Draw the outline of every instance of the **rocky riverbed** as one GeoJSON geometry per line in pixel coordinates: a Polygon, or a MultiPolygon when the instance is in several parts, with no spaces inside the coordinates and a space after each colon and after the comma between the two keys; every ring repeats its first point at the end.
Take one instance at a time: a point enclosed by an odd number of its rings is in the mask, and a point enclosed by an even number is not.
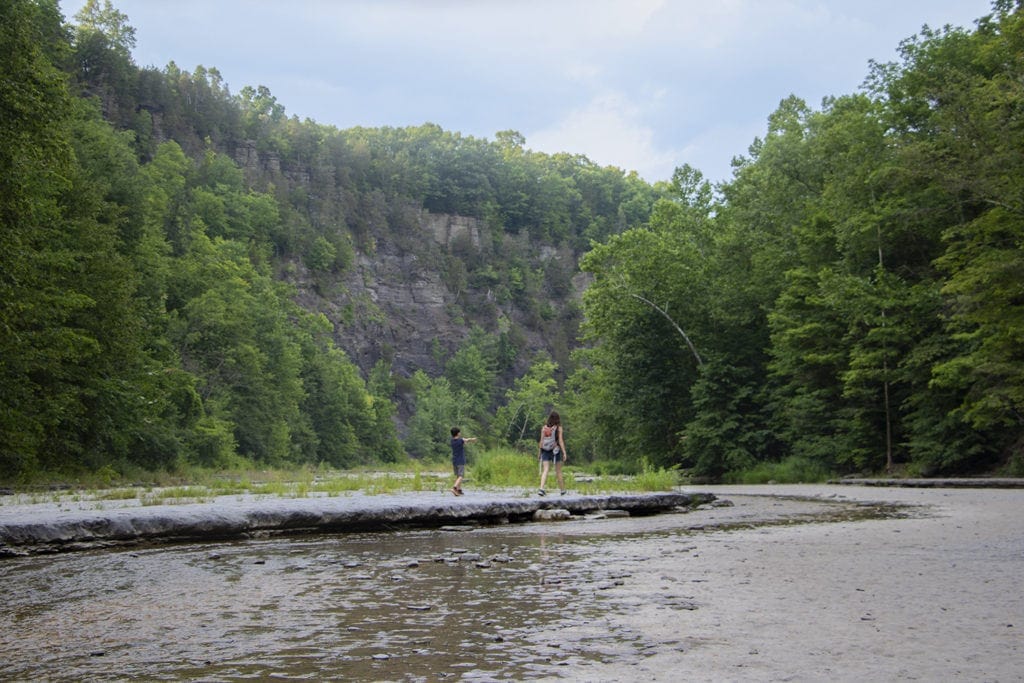
{"type": "Polygon", "coordinates": [[[9,558],[1,562],[0,653],[4,680],[227,680],[284,678],[343,680],[834,681],[890,680],[1019,681],[1024,613],[1020,577],[1024,568],[1024,490],[900,489],[854,486],[773,486],[769,487],[700,487],[716,499],[695,509],[641,517],[580,514],[567,521],[479,526],[461,524],[411,530],[268,537],[219,543],[192,543],[9,558]]]}

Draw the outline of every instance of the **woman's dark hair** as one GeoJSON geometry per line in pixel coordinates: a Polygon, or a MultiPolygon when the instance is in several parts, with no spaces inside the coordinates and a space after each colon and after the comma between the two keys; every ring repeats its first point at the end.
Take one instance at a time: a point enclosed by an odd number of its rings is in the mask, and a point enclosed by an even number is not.
{"type": "Polygon", "coordinates": [[[556,426],[560,425],[560,417],[557,411],[552,411],[549,415],[547,421],[547,426],[556,426]]]}

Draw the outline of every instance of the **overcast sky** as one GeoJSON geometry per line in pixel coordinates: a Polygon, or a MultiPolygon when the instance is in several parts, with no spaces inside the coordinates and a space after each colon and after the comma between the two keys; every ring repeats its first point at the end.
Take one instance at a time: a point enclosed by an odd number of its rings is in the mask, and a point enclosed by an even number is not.
{"type": "MultiPolygon", "coordinates": [[[[247,85],[266,85],[290,114],[343,128],[437,124],[447,130],[492,140],[497,131],[512,129],[524,134],[527,147],[537,151],[582,153],[596,163],[637,171],[648,181],[669,179],[674,168],[688,162],[713,182],[731,178],[730,160],[765,132],[767,118],[782,99],[793,93],[817,110],[824,96],[855,93],[868,74],[870,60],[895,61],[899,42],[918,33],[924,23],[936,29],[947,24],[973,29],[975,20],[991,11],[989,0],[113,0],[136,30],[135,63],[162,68],[173,60],[180,68],[216,67],[233,94],[247,85]]],[[[61,0],[61,7],[69,21],[86,0],[61,0]]]]}

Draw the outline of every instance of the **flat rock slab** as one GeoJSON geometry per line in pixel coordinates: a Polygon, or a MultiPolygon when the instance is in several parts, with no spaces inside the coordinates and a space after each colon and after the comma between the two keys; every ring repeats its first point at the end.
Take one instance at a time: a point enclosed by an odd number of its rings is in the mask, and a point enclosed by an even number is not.
{"type": "Polygon", "coordinates": [[[904,479],[894,478],[853,478],[837,480],[828,483],[835,484],[862,486],[873,486],[919,488],[1024,488],[1024,478],[1008,478],[987,477],[983,478],[908,478],[904,479]]]}
{"type": "Polygon", "coordinates": [[[570,495],[553,501],[510,494],[482,492],[466,497],[443,497],[434,492],[371,496],[359,494],[335,497],[242,499],[226,496],[207,503],[137,507],[95,511],[20,508],[9,512],[0,507],[0,557],[57,552],[149,542],[170,542],[251,538],[271,534],[336,533],[416,527],[445,527],[530,521],[538,511],[558,508],[578,516],[606,510],[625,510],[633,515],[654,514],[678,508],[690,508],[714,501],[715,495],[703,493],[655,493],[608,495],[570,495]]]}

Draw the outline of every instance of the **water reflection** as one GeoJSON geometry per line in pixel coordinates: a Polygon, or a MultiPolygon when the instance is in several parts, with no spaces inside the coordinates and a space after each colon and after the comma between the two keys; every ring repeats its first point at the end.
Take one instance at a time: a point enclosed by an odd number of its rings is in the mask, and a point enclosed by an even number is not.
{"type": "Polygon", "coordinates": [[[462,532],[429,531],[279,539],[216,545],[195,545],[16,559],[0,563],[3,598],[0,654],[6,655],[4,678],[16,680],[237,680],[275,678],[419,681],[519,679],[558,675],[560,668],[629,652],[631,636],[604,631],[591,602],[603,582],[615,583],[588,539],[533,526],[462,532]],[[565,633],[573,633],[573,647],[566,647],[565,633]]]}
{"type": "Polygon", "coordinates": [[[648,518],[492,527],[463,532],[439,530],[272,539],[226,544],[205,544],[8,559],[0,562],[0,679],[17,681],[174,680],[230,681],[272,679],[420,681],[480,681],[548,678],[587,679],[587,666],[612,663],[629,673],[655,650],[685,650],[694,640],[688,625],[708,575],[692,573],[697,547],[729,542],[728,535],[768,524],[851,520],[903,514],[893,507],[803,501],[786,503],[753,497],[739,507],[648,518]],[[630,629],[632,614],[644,615],[656,628],[630,629]]]}

